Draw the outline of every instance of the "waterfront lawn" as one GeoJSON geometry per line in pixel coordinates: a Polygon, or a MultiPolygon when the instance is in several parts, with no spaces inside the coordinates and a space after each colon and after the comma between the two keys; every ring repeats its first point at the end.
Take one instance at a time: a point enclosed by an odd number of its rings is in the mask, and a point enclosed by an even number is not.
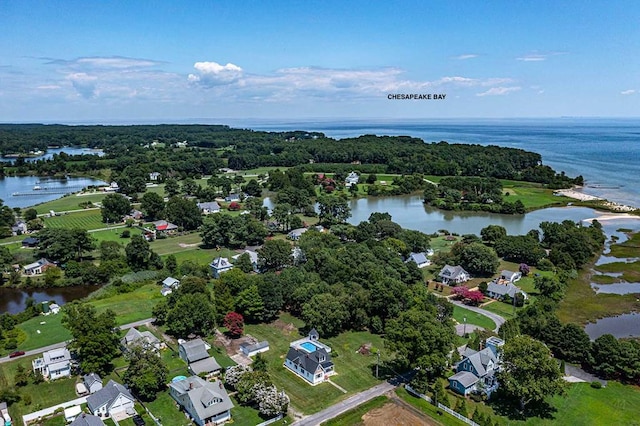
{"type": "Polygon", "coordinates": [[[493,320],[485,316],[480,314],[458,306],[454,306],[453,317],[459,324],[464,324],[464,318],[466,318],[466,323],[476,325],[482,327],[487,330],[493,330],[496,326],[493,320]]]}
{"type": "Polygon", "coordinates": [[[263,354],[268,363],[268,371],[276,386],[285,390],[291,399],[292,406],[307,414],[319,411],[356,392],[363,390],[380,383],[374,376],[376,359],[375,355],[367,356],[357,354],[356,350],[364,343],[372,343],[374,348],[381,349],[382,354],[381,361],[388,358],[384,351],[381,337],[373,335],[367,332],[348,332],[332,338],[320,340],[332,347],[336,373],[330,380],[346,389],[349,393],[345,394],[329,383],[323,383],[316,386],[311,386],[301,378],[283,367],[284,358],[292,341],[302,338],[297,329],[304,325],[300,320],[288,314],[283,313],[278,320],[270,324],[247,325],[244,330],[259,340],[268,340],[271,349],[263,354]]]}
{"type": "Polygon", "coordinates": [[[523,203],[526,209],[530,210],[553,206],[563,206],[574,200],[567,197],[554,195],[552,190],[544,187],[540,184],[528,182],[507,180],[501,180],[503,187],[504,200],[512,203],[519,199],[523,203]]]}
{"type": "Polygon", "coordinates": [[[96,192],[89,195],[78,196],[74,194],[70,194],[58,199],[36,205],[34,207],[39,214],[47,214],[51,209],[55,212],[61,212],[73,210],[78,210],[82,209],[79,204],[88,202],[95,203],[100,203],[107,194],[105,193],[100,193],[96,192]]]}
{"type": "Polygon", "coordinates": [[[616,257],[621,258],[625,258],[638,257],[640,252],[640,232],[636,232],[629,235],[629,239],[621,243],[612,245],[610,255],[616,257]]]}
{"type": "Polygon", "coordinates": [[[163,297],[160,292],[160,286],[153,284],[148,284],[136,289],[130,293],[118,294],[108,298],[96,300],[91,300],[90,303],[95,306],[98,313],[111,309],[116,313],[116,324],[121,325],[152,317],[152,309],[163,297]]]}
{"type": "Polygon", "coordinates": [[[18,349],[26,351],[69,340],[71,336],[70,332],[60,323],[64,314],[60,313],[56,315],[38,316],[30,319],[16,326],[20,330],[24,331],[26,337],[25,341],[20,344],[18,349]],[[46,324],[41,324],[43,322],[46,324]]]}
{"type": "Polygon", "coordinates": [[[357,407],[321,424],[327,426],[357,425],[362,424],[362,417],[369,412],[375,409],[380,408],[386,404],[389,400],[386,396],[379,396],[369,401],[362,404],[357,407]]]}
{"type": "Polygon", "coordinates": [[[86,210],[70,213],[64,213],[59,216],[50,217],[44,219],[45,226],[49,228],[77,228],[86,230],[90,230],[103,228],[107,228],[108,224],[103,223],[100,210],[90,209],[92,210],[86,210]]]}

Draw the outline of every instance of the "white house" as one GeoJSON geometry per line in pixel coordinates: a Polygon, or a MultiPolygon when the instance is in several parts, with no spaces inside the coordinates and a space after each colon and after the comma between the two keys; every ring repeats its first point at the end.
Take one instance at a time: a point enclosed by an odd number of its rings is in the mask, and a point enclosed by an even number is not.
{"type": "Polygon", "coordinates": [[[42,258],[37,261],[28,265],[24,266],[24,275],[39,275],[45,272],[48,268],[57,266],[51,262],[44,258],[42,258]]]}
{"type": "Polygon", "coordinates": [[[149,173],[149,180],[152,181],[156,181],[161,177],[161,173],[157,172],[153,172],[149,173]]]}
{"type": "Polygon", "coordinates": [[[284,364],[285,367],[312,385],[316,385],[323,382],[328,379],[331,375],[335,374],[334,365],[329,354],[332,349],[318,341],[318,334],[316,330],[312,329],[307,337],[290,343],[290,348],[286,356],[284,364]]]}
{"type": "Polygon", "coordinates": [[[122,385],[112,380],[111,380],[103,388],[87,397],[87,407],[94,416],[111,417],[115,415],[123,415],[127,417],[135,413],[134,405],[136,400],[127,389],[122,385]]]}
{"type": "Polygon", "coordinates": [[[406,261],[407,262],[415,262],[418,267],[419,268],[423,268],[428,266],[431,265],[431,261],[427,258],[427,254],[423,252],[421,253],[417,253],[411,252],[413,253],[410,253],[406,261]]]}
{"type": "Polygon", "coordinates": [[[177,279],[172,277],[167,277],[162,282],[161,295],[166,296],[172,293],[172,291],[178,288],[181,282],[177,279]]]}
{"type": "Polygon", "coordinates": [[[201,213],[207,215],[212,213],[216,213],[220,212],[220,206],[217,202],[213,201],[214,202],[209,202],[197,203],[198,208],[200,209],[201,213]]]}
{"type": "Polygon", "coordinates": [[[213,278],[219,278],[221,274],[232,269],[233,269],[233,265],[229,261],[227,258],[217,257],[209,264],[213,278]]]}
{"type": "Polygon", "coordinates": [[[514,272],[507,270],[502,270],[500,274],[500,277],[495,281],[497,281],[501,284],[508,284],[508,283],[512,284],[520,280],[522,276],[522,272],[514,272]]]}
{"type": "Polygon", "coordinates": [[[71,373],[71,366],[70,362],[71,358],[69,350],[65,348],[59,348],[44,352],[42,358],[37,358],[32,361],[32,365],[34,373],[40,373],[46,380],[54,380],[59,378],[70,377],[71,373]]]}
{"type": "Polygon", "coordinates": [[[135,346],[141,346],[147,349],[151,349],[158,351],[166,346],[164,343],[149,331],[145,331],[141,332],[134,327],[129,329],[127,333],[121,340],[121,345],[124,350],[127,350],[135,346]]]}
{"type": "Polygon", "coordinates": [[[208,345],[201,339],[194,339],[194,340],[183,342],[179,344],[179,356],[188,364],[188,368],[191,373],[195,375],[203,373],[207,375],[213,375],[219,373],[222,367],[217,362],[214,357],[210,356],[208,352],[208,345]]]}
{"type": "Polygon", "coordinates": [[[505,284],[501,284],[497,282],[493,281],[487,285],[487,295],[493,299],[502,300],[506,295],[513,299],[516,294],[522,294],[525,301],[529,296],[518,287],[511,283],[505,284]]]}
{"type": "Polygon", "coordinates": [[[260,353],[268,351],[270,347],[268,341],[260,341],[262,342],[250,343],[247,342],[240,345],[240,350],[242,354],[249,357],[254,356],[260,353]]]}
{"type": "Polygon", "coordinates": [[[91,394],[95,393],[103,388],[102,380],[98,374],[94,373],[90,373],[90,374],[83,376],[83,382],[85,387],[87,391],[91,394]]]}
{"type": "Polygon", "coordinates": [[[346,178],[345,181],[345,186],[348,187],[349,187],[359,182],[359,175],[355,172],[352,171],[346,178]]]}
{"type": "Polygon", "coordinates": [[[231,410],[233,405],[222,383],[218,380],[211,382],[206,381],[197,376],[192,376],[169,384],[170,395],[188,414],[196,425],[201,426],[217,425],[224,423],[231,419],[231,410]]]}
{"type": "Polygon", "coordinates": [[[466,282],[470,279],[470,274],[458,265],[455,266],[445,265],[440,272],[438,276],[444,284],[450,285],[451,284],[458,284],[466,282]]]}

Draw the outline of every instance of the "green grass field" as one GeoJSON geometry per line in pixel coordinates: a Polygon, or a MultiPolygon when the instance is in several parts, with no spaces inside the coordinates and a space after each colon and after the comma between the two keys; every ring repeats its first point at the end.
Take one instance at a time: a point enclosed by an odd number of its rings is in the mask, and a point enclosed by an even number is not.
{"type": "Polygon", "coordinates": [[[109,309],[113,310],[116,314],[116,324],[121,325],[151,317],[151,312],[153,308],[163,297],[160,293],[160,286],[154,284],[150,284],[141,287],[130,293],[119,294],[111,297],[90,302],[96,309],[99,313],[109,309]]]}
{"type": "Polygon", "coordinates": [[[464,318],[466,318],[466,323],[476,325],[482,327],[487,330],[493,330],[496,326],[494,321],[485,316],[469,310],[458,306],[454,306],[453,317],[458,323],[463,324],[464,322],[464,318]]]}
{"type": "Polygon", "coordinates": [[[39,204],[33,207],[40,214],[45,214],[52,210],[56,212],[61,212],[65,211],[83,209],[78,205],[81,203],[90,202],[94,203],[99,202],[108,194],[104,193],[99,193],[97,192],[92,194],[78,196],[74,194],[70,194],[61,198],[51,201],[39,204]]]}
{"type": "Polygon", "coordinates": [[[100,210],[95,210],[85,210],[44,219],[45,226],[49,228],[76,228],[88,230],[107,228],[108,224],[102,222],[102,218],[100,210]]]}
{"type": "Polygon", "coordinates": [[[131,228],[123,227],[119,227],[113,229],[90,232],[90,235],[97,240],[98,247],[101,241],[115,241],[120,243],[126,245],[130,242],[130,238],[122,238],[121,235],[123,231],[128,230],[130,231],[130,236],[139,235],[143,232],[140,229],[132,227],[131,228]]]}
{"type": "Polygon", "coordinates": [[[347,332],[333,338],[320,340],[331,346],[333,350],[336,375],[332,376],[331,380],[348,391],[347,395],[327,382],[316,386],[311,386],[301,378],[283,367],[284,358],[291,342],[301,337],[296,329],[304,324],[298,319],[287,314],[282,314],[279,320],[271,324],[247,325],[245,331],[260,340],[268,340],[270,344],[270,351],[263,353],[268,363],[268,370],[276,386],[283,388],[290,397],[292,406],[305,413],[313,413],[325,408],[350,395],[380,383],[374,376],[376,359],[374,355],[366,356],[357,354],[356,350],[364,343],[372,343],[374,348],[380,349],[382,354],[381,359],[383,363],[388,357],[384,350],[381,337],[365,332],[347,332]]]}
{"type": "Polygon", "coordinates": [[[67,329],[61,324],[62,314],[56,314],[58,315],[38,316],[16,326],[26,334],[26,340],[18,346],[20,350],[30,350],[49,345],[65,341],[71,339],[71,335],[67,329]]]}

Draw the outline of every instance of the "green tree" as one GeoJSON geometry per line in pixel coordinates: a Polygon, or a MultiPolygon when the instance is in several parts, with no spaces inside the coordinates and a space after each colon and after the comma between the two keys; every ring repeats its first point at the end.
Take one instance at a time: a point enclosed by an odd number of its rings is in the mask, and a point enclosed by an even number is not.
{"type": "Polygon", "coordinates": [[[98,314],[93,306],[88,304],[71,303],[66,305],[63,310],[62,324],[68,329],[73,337],[70,347],[76,351],[80,360],[81,369],[85,372],[95,372],[101,375],[106,375],[113,369],[112,361],[119,353],[119,338],[116,331],[115,313],[110,310],[98,314]]]}
{"type": "Polygon", "coordinates": [[[165,263],[164,266],[166,270],[173,274],[177,273],[178,266],[177,261],[175,255],[171,254],[165,259],[165,263]]]}
{"type": "Polygon", "coordinates": [[[258,289],[257,285],[254,284],[243,290],[239,293],[235,301],[235,305],[238,312],[242,314],[246,321],[252,323],[256,323],[262,320],[264,309],[264,303],[258,289]]]}
{"type": "Polygon", "coordinates": [[[560,282],[556,276],[541,276],[543,275],[534,277],[534,286],[542,296],[544,296],[556,301],[561,300],[564,294],[565,288],[564,284],[560,282]]]}
{"type": "Polygon", "coordinates": [[[243,188],[243,191],[249,195],[253,197],[260,197],[262,194],[262,190],[259,184],[258,183],[255,179],[251,179],[243,188]]]}
{"type": "Polygon", "coordinates": [[[122,245],[116,241],[105,241],[107,240],[101,242],[99,247],[100,253],[100,257],[102,261],[105,261],[117,259],[121,257],[123,253],[122,250],[122,245]]]}
{"type": "Polygon", "coordinates": [[[167,220],[181,227],[185,230],[196,230],[202,223],[202,216],[198,207],[195,201],[176,196],[169,199],[166,205],[165,209],[167,220]]]}
{"type": "Polygon", "coordinates": [[[171,198],[179,194],[180,188],[177,180],[173,178],[169,178],[165,180],[165,186],[164,190],[167,197],[171,198]]]}
{"type": "Polygon", "coordinates": [[[258,250],[258,264],[261,269],[274,271],[283,269],[285,267],[292,264],[292,251],[291,244],[283,240],[274,240],[276,239],[266,241],[262,248],[258,250]]]}
{"type": "Polygon", "coordinates": [[[37,212],[35,209],[31,208],[29,209],[27,209],[24,213],[24,220],[27,221],[35,220],[37,217],[37,212]]]}
{"type": "Polygon", "coordinates": [[[127,198],[119,194],[107,194],[102,201],[101,214],[104,223],[117,223],[121,222],[124,216],[130,213],[131,209],[131,203],[127,198]]]}
{"type": "Polygon", "coordinates": [[[152,253],[148,242],[140,235],[135,235],[131,238],[131,242],[125,247],[125,252],[128,265],[135,271],[146,269],[149,265],[149,261],[152,253]]]}
{"type": "Polygon", "coordinates": [[[351,216],[351,210],[345,197],[337,196],[322,196],[318,198],[319,216],[320,222],[326,225],[336,224],[344,222],[351,216]]]}
{"type": "Polygon", "coordinates": [[[155,399],[157,393],[164,389],[168,373],[168,369],[163,359],[152,349],[145,348],[141,346],[134,346],[129,349],[126,355],[129,364],[124,375],[124,381],[137,396],[146,401],[151,401],[155,399]]]}
{"type": "Polygon", "coordinates": [[[507,341],[503,348],[502,361],[502,370],[498,375],[498,379],[503,390],[511,397],[520,402],[520,410],[525,410],[527,405],[540,403],[547,397],[563,393],[564,389],[563,375],[556,360],[552,358],[549,349],[542,343],[526,335],[521,335],[507,341]]]}
{"type": "Polygon", "coordinates": [[[342,300],[329,293],[315,294],[302,308],[302,317],[308,327],[312,327],[316,329],[322,337],[332,337],[343,331],[345,322],[348,317],[348,312],[342,300]]]}
{"type": "Polygon", "coordinates": [[[148,192],[143,195],[141,202],[141,209],[149,220],[161,219],[163,216],[165,205],[163,197],[157,193],[153,192],[148,192]]]}
{"type": "Polygon", "coordinates": [[[491,248],[486,246],[481,243],[472,243],[467,245],[460,245],[454,246],[455,250],[458,254],[458,258],[459,262],[463,268],[473,275],[488,276],[495,274],[500,264],[499,259],[495,251],[491,248]]]}
{"type": "Polygon", "coordinates": [[[507,236],[507,232],[505,228],[501,226],[497,225],[489,225],[481,230],[480,234],[482,238],[482,240],[488,244],[493,245],[503,238],[507,236]]]}
{"type": "Polygon", "coordinates": [[[248,253],[243,253],[243,254],[239,256],[236,262],[234,263],[234,267],[238,268],[242,271],[246,273],[248,273],[253,272],[254,268],[251,258],[248,253]]]}
{"type": "Polygon", "coordinates": [[[428,204],[431,203],[437,199],[439,195],[439,191],[436,185],[430,183],[426,183],[424,191],[423,194],[423,198],[424,202],[428,204]]]}
{"type": "Polygon", "coordinates": [[[166,317],[166,322],[169,334],[181,338],[185,338],[190,334],[206,335],[212,331],[216,320],[216,312],[212,303],[205,297],[198,293],[185,294],[178,298],[173,307],[169,308],[166,317]]]}

